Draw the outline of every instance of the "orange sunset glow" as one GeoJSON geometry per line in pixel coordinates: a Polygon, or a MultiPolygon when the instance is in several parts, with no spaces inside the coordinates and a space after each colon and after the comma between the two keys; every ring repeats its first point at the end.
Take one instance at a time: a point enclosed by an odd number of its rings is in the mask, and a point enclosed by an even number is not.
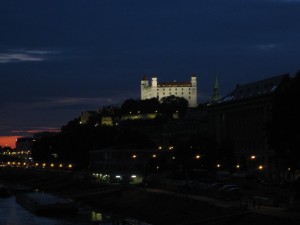
{"type": "Polygon", "coordinates": [[[8,146],[12,148],[15,148],[16,140],[16,139],[20,137],[21,136],[0,136],[0,146],[4,147],[8,146]]]}

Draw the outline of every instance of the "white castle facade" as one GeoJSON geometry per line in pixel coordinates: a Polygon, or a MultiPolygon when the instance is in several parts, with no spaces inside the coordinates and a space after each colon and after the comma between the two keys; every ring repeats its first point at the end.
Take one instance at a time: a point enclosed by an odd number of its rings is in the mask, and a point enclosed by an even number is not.
{"type": "Polygon", "coordinates": [[[141,81],[141,100],[149,99],[153,98],[157,98],[161,101],[162,98],[167,97],[173,95],[177,97],[181,97],[185,98],[188,102],[189,103],[189,107],[197,107],[197,79],[195,75],[193,74],[190,81],[188,82],[179,82],[175,81],[171,82],[158,82],[157,76],[153,76],[151,80],[151,84],[150,85],[149,81],[145,75],[141,81]]]}

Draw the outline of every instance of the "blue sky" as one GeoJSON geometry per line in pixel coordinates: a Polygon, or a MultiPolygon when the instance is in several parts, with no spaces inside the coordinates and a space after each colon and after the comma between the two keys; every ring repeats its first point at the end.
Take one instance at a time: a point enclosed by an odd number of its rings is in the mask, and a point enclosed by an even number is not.
{"type": "Polygon", "coordinates": [[[199,102],[204,102],[211,98],[215,76],[218,76],[221,95],[227,94],[238,84],[246,83],[289,72],[293,76],[300,67],[300,0],[294,0],[148,0],[2,0],[0,4],[0,84],[0,135],[26,135],[36,130],[57,129],[87,110],[95,110],[103,106],[122,103],[127,98],[140,98],[140,80],[144,74],[150,76],[155,73],[160,81],[188,81],[192,73],[197,74],[199,102]]]}

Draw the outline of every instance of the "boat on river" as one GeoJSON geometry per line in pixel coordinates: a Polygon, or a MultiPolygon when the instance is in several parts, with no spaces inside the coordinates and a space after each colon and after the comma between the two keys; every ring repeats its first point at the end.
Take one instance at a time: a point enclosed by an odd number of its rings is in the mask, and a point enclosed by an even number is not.
{"type": "Polygon", "coordinates": [[[78,212],[78,208],[77,204],[73,201],[72,200],[59,197],[52,194],[40,192],[32,192],[30,193],[23,193],[16,195],[16,202],[31,212],[35,214],[42,215],[66,215],[75,214],[78,212]]]}

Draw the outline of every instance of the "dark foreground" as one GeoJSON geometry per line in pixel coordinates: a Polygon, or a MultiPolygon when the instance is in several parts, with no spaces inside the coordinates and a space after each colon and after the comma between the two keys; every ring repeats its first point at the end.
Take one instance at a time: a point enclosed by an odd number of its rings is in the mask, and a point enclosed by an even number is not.
{"type": "Polygon", "coordinates": [[[221,224],[244,225],[263,225],[267,224],[278,225],[299,225],[300,221],[296,218],[290,218],[286,216],[274,215],[267,215],[248,210],[238,206],[226,207],[217,206],[211,203],[191,198],[187,195],[180,195],[175,193],[171,195],[159,191],[155,192],[142,188],[128,186],[105,184],[76,178],[73,173],[69,172],[64,173],[55,171],[37,171],[20,169],[0,169],[0,183],[4,183],[12,187],[16,185],[24,185],[36,189],[70,198],[86,206],[105,213],[110,213],[124,217],[132,217],[156,225],[168,224],[173,225],[186,224],[221,224]]]}

